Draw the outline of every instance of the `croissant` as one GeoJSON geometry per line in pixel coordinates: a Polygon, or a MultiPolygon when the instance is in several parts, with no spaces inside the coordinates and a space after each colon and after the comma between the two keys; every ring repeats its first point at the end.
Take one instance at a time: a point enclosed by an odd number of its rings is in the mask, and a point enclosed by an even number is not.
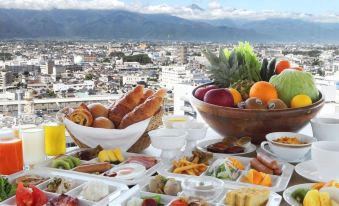
{"type": "Polygon", "coordinates": [[[83,109],[84,108],[80,106],[79,108],[72,111],[68,116],[69,119],[73,122],[80,125],[87,126],[91,126],[93,123],[93,117],[89,110],[83,109]]]}
{"type": "Polygon", "coordinates": [[[109,118],[114,124],[115,125],[119,125],[122,119],[125,115],[131,111],[138,105],[140,101],[143,96],[144,87],[141,85],[137,85],[134,89],[127,93],[121,99],[116,102],[110,110],[109,113],[109,118]]]}
{"type": "Polygon", "coordinates": [[[154,93],[154,91],[150,89],[145,89],[143,96],[141,99],[139,104],[141,104],[145,102],[147,98],[153,95],[154,93]]]}
{"type": "Polygon", "coordinates": [[[155,114],[157,113],[161,106],[163,99],[164,98],[158,97],[151,97],[153,98],[149,98],[142,104],[141,104],[138,106],[132,111],[125,116],[118,127],[119,129],[123,129],[135,123],[142,121],[151,117],[155,114]]]}

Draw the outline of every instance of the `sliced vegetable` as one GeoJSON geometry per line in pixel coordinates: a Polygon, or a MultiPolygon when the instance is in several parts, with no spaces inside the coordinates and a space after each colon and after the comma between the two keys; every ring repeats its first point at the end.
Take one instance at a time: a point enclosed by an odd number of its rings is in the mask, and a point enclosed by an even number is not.
{"type": "Polygon", "coordinates": [[[299,188],[297,189],[293,192],[292,192],[291,196],[297,201],[302,204],[306,195],[309,190],[310,189],[304,188],[299,188]]]}

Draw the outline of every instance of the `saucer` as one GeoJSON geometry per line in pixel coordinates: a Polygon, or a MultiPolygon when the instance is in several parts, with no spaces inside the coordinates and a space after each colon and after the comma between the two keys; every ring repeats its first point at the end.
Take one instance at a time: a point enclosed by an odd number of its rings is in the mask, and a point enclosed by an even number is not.
{"type": "MultiPolygon", "coordinates": [[[[216,157],[222,158],[228,156],[241,155],[245,155],[254,152],[256,149],[256,145],[255,145],[251,143],[250,145],[245,148],[244,152],[240,153],[225,154],[223,153],[213,153],[213,156],[216,157]]],[[[224,139],[208,139],[210,140],[205,140],[198,143],[196,147],[201,151],[206,152],[208,152],[207,149],[206,149],[208,145],[213,144],[219,142],[220,142],[224,139]]]]}
{"type": "Polygon", "coordinates": [[[285,161],[293,164],[297,164],[303,162],[304,162],[311,159],[311,151],[310,151],[304,156],[298,159],[296,159],[290,160],[283,157],[280,157],[275,154],[269,147],[268,143],[267,143],[260,147],[259,147],[257,151],[259,151],[261,150],[268,155],[280,161],[285,161]]]}
{"type": "Polygon", "coordinates": [[[322,178],[317,170],[316,166],[315,165],[312,160],[308,160],[308,161],[303,162],[296,165],[295,167],[295,171],[301,176],[311,181],[316,182],[327,182],[332,180],[335,178],[322,178]]]}

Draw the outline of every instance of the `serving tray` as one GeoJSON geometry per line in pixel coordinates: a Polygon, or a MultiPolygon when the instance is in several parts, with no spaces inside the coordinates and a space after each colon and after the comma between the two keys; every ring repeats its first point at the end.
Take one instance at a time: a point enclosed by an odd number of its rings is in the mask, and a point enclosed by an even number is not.
{"type": "MultiPolygon", "coordinates": [[[[119,182],[130,186],[135,185],[142,181],[142,178],[138,178],[126,180],[121,179],[114,177],[108,177],[103,175],[103,173],[99,174],[92,174],[79,172],[71,170],[65,170],[51,167],[51,164],[53,160],[54,159],[62,157],[63,156],[60,156],[44,161],[35,165],[35,168],[42,168],[53,171],[61,171],[65,173],[76,174],[80,174],[84,176],[87,176],[95,178],[96,177],[103,179],[119,182]]],[[[159,157],[155,157],[157,160],[157,164],[156,164],[152,167],[146,170],[145,176],[147,177],[153,175],[161,165],[161,161],[159,157]]],[[[128,157],[135,156],[147,156],[151,157],[149,155],[137,154],[135,153],[123,152],[123,156],[127,159],[128,157]]],[[[81,164],[95,163],[99,163],[98,158],[94,158],[88,161],[81,160],[81,164]]],[[[80,151],[85,149],[79,149],[71,152],[65,154],[65,155],[70,156],[71,156],[80,151]]],[[[125,161],[121,163],[116,165],[112,164],[112,169],[115,167],[125,164],[126,164],[126,160],[125,161]]]]}
{"type": "MultiPolygon", "coordinates": [[[[231,185],[243,187],[252,187],[254,186],[259,187],[263,187],[267,188],[272,191],[277,192],[281,192],[285,190],[286,189],[291,178],[294,170],[294,166],[286,162],[277,161],[279,162],[277,163],[281,166],[282,170],[282,174],[279,176],[275,175],[271,175],[272,182],[272,186],[268,187],[246,183],[240,181],[243,176],[251,169],[250,164],[250,160],[253,158],[238,156],[232,156],[232,158],[234,158],[242,162],[245,167],[244,171],[240,171],[240,173],[239,177],[235,180],[234,181],[230,180],[223,180],[227,185],[231,185]]],[[[172,170],[172,165],[168,164],[163,164],[158,168],[158,173],[165,176],[169,176],[180,177],[185,178],[192,177],[191,175],[181,174],[176,174],[171,172],[172,170]]],[[[207,172],[211,166],[217,165],[221,163],[226,159],[223,158],[214,158],[211,163],[208,167],[205,172],[204,172],[199,176],[207,176],[207,172]]]]}
{"type": "MultiPolygon", "coordinates": [[[[17,178],[26,175],[38,175],[47,179],[36,186],[38,188],[44,192],[47,196],[49,200],[60,195],[55,193],[45,191],[47,184],[51,181],[53,177],[59,177],[67,179],[72,181],[75,183],[75,187],[69,191],[64,194],[68,195],[72,197],[77,197],[79,201],[79,206],[92,206],[92,205],[96,206],[107,205],[122,194],[126,192],[128,189],[127,185],[122,183],[111,181],[106,180],[102,178],[97,178],[86,176],[79,174],[66,173],[61,171],[54,171],[48,170],[35,169],[27,171],[23,171],[7,176],[9,182],[13,184],[17,178]],[[80,193],[82,189],[89,181],[93,181],[100,182],[109,186],[109,195],[100,200],[96,202],[90,201],[85,199],[81,197],[80,193]]],[[[12,206],[16,205],[16,196],[14,196],[0,203],[0,205],[8,205],[12,206]]]]}
{"type": "MultiPolygon", "coordinates": [[[[148,177],[148,178],[138,185],[129,190],[125,193],[117,198],[112,202],[112,205],[126,206],[128,200],[134,197],[139,197],[139,198],[147,196],[159,195],[161,198],[161,203],[167,206],[170,206],[170,203],[175,200],[181,197],[187,196],[184,192],[180,192],[177,196],[172,196],[160,194],[152,193],[148,191],[148,185],[151,178],[152,177],[148,177]]],[[[228,206],[224,204],[224,200],[225,196],[228,192],[232,190],[241,188],[241,186],[237,185],[225,184],[224,191],[222,191],[220,195],[216,198],[208,203],[212,206],[228,206]]],[[[282,198],[280,195],[272,191],[270,193],[269,199],[266,205],[267,206],[279,206],[281,202],[282,198]]],[[[178,181],[183,181],[187,177],[181,176],[170,175],[165,177],[170,178],[174,178],[178,181]]]]}

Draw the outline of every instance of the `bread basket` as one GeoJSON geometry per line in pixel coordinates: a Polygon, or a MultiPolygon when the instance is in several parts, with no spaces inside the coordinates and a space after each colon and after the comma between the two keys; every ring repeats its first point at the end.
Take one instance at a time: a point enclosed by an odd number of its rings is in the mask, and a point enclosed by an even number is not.
{"type": "Polygon", "coordinates": [[[148,148],[151,142],[149,137],[148,132],[157,128],[162,124],[162,117],[165,112],[162,106],[159,111],[152,117],[146,120],[131,125],[125,129],[107,129],[87,127],[73,123],[69,119],[65,118],[65,114],[70,108],[65,108],[59,111],[56,117],[65,124],[66,129],[75,143],[81,148],[86,148],[95,147],[100,144],[102,146],[107,149],[118,147],[125,151],[139,153],[148,148]]]}

